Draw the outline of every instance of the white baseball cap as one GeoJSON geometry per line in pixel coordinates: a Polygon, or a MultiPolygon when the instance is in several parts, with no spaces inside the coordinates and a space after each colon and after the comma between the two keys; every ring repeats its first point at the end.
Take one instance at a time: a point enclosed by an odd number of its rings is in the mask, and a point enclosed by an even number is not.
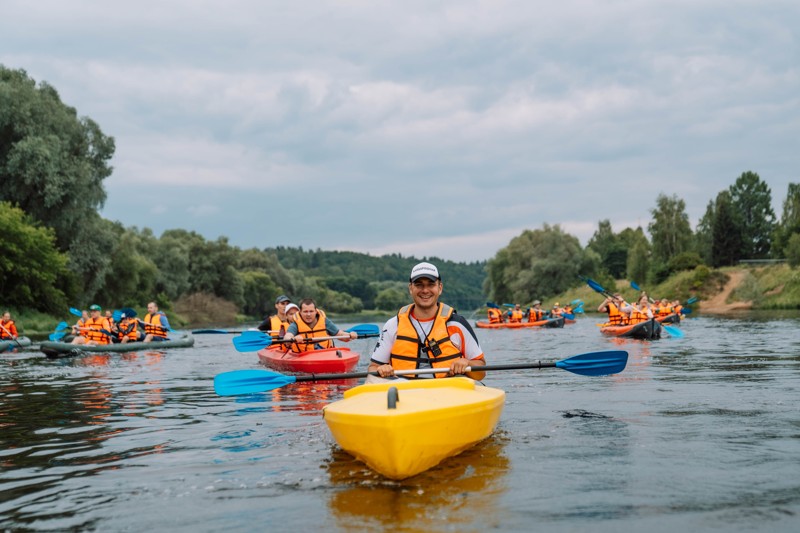
{"type": "Polygon", "coordinates": [[[426,262],[422,262],[414,266],[410,275],[410,283],[422,277],[425,277],[435,281],[440,279],[439,273],[437,267],[432,264],[426,262]]]}

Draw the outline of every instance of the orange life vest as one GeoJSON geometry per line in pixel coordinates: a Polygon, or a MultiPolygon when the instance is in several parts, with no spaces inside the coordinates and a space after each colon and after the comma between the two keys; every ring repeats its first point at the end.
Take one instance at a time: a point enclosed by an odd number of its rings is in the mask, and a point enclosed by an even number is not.
{"type": "Polygon", "coordinates": [[[488,315],[489,323],[499,323],[503,322],[502,315],[502,311],[497,308],[488,308],[488,315]]]}
{"type": "Polygon", "coordinates": [[[155,337],[167,338],[167,330],[163,327],[161,319],[163,312],[159,312],[153,313],[147,313],[144,318],[145,326],[145,334],[152,335],[155,337]]]}
{"type": "Polygon", "coordinates": [[[609,302],[607,305],[608,321],[610,325],[623,325],[623,315],[618,308],[613,302],[609,302]]]}
{"type": "MultiPolygon", "coordinates": [[[[418,369],[421,362],[420,350],[426,350],[427,358],[433,368],[449,368],[452,360],[463,357],[462,351],[452,343],[447,327],[447,323],[454,311],[451,307],[445,304],[439,303],[439,308],[428,336],[424,339],[420,339],[419,334],[411,321],[412,304],[403,307],[398,313],[398,327],[396,339],[391,349],[390,362],[394,370],[418,369]]],[[[439,373],[434,376],[440,378],[446,377],[447,373],[439,373]]],[[[404,375],[405,378],[415,378],[415,375],[404,375]]]]}
{"type": "Polygon", "coordinates": [[[133,318],[125,318],[120,321],[119,326],[119,336],[120,340],[127,337],[129,340],[129,342],[139,340],[138,321],[133,318]],[[130,331],[126,332],[129,327],[131,327],[130,331]]]}
{"type": "Polygon", "coordinates": [[[107,318],[104,317],[92,318],[91,317],[84,322],[83,328],[89,328],[80,330],[81,335],[89,341],[94,341],[95,343],[103,345],[111,343],[111,338],[108,333],[111,331],[111,326],[107,318]],[[104,329],[107,333],[100,331],[104,329]]]}
{"type": "Polygon", "coordinates": [[[510,312],[509,322],[514,323],[521,323],[524,315],[522,311],[522,310],[513,309],[510,312]]]}
{"type": "Polygon", "coordinates": [[[2,325],[2,328],[0,328],[0,339],[10,339],[14,337],[18,336],[17,329],[13,320],[9,320],[8,322],[4,322],[0,319],[0,325],[2,325]]]}
{"type": "Polygon", "coordinates": [[[270,336],[272,337],[273,341],[283,337],[285,334],[290,324],[288,320],[282,322],[277,315],[273,315],[269,317],[270,323],[269,330],[271,331],[270,336]]]}
{"type": "Polygon", "coordinates": [[[529,311],[529,322],[535,322],[543,320],[544,316],[544,312],[540,309],[531,308],[529,311]]]}
{"type": "Polygon", "coordinates": [[[638,307],[634,307],[630,314],[629,320],[629,324],[637,324],[646,321],[650,319],[645,312],[638,309],[638,307]]]}
{"type": "Polygon", "coordinates": [[[317,320],[313,328],[306,323],[301,317],[300,312],[296,313],[294,317],[294,321],[297,326],[298,332],[291,346],[292,351],[298,353],[318,349],[322,349],[334,347],[334,343],[331,339],[319,341],[302,342],[302,339],[308,339],[318,337],[328,336],[325,325],[326,323],[326,315],[321,309],[317,308],[317,320]]]}

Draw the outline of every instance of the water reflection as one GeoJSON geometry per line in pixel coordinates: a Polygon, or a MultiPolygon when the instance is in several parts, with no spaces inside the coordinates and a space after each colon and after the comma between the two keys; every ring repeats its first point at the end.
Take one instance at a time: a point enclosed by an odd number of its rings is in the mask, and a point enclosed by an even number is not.
{"type": "Polygon", "coordinates": [[[342,450],[335,448],[327,468],[330,480],[336,489],[329,498],[328,505],[338,525],[344,530],[352,529],[382,531],[388,530],[425,531],[445,530],[460,531],[475,529],[478,523],[497,524],[502,522],[497,501],[507,489],[506,476],[510,468],[510,461],[503,452],[507,440],[502,434],[496,433],[481,443],[421,474],[401,481],[391,481],[378,474],[342,450]]]}

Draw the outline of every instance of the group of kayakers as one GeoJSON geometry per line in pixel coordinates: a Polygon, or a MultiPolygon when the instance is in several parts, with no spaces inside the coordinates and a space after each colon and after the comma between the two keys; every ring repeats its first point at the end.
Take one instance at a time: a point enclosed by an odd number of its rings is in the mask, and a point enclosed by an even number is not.
{"type": "Polygon", "coordinates": [[[73,339],[71,344],[102,345],[117,343],[142,342],[156,342],[169,340],[168,333],[171,329],[167,316],[160,310],[155,302],[149,302],[147,306],[147,313],[143,319],[138,318],[136,311],[130,308],[122,309],[119,315],[119,320],[115,320],[114,314],[110,309],[104,312],[100,305],[94,304],[82,312],[82,316],[72,327],[73,339]]]}
{"type": "Polygon", "coordinates": [[[652,300],[643,290],[635,303],[627,303],[619,293],[608,295],[598,308],[598,312],[604,312],[608,314],[608,325],[616,326],[637,324],[652,319],[662,319],[668,316],[681,313],[682,306],[679,300],[669,301],[666,297],[659,300],[652,300]]]}
{"type": "MultiPolygon", "coordinates": [[[[408,289],[413,303],[403,307],[397,314],[386,322],[372,354],[368,371],[378,373],[381,378],[392,378],[395,370],[434,368],[447,369],[434,375],[441,378],[448,375],[465,374],[478,381],[483,378],[484,372],[466,370],[485,365],[485,358],[476,336],[467,320],[446,304],[438,301],[444,287],[437,266],[424,262],[414,266],[409,277],[408,289]]],[[[275,312],[258,325],[258,329],[270,334],[274,342],[279,342],[296,353],[333,347],[333,336],[346,342],[359,337],[356,331],[343,331],[327,317],[312,298],[305,298],[296,305],[284,294],[275,300],[275,312]]],[[[370,376],[370,382],[376,377],[370,376]]]]}
{"type": "Polygon", "coordinates": [[[572,309],[569,305],[562,307],[556,301],[551,309],[546,311],[542,309],[542,302],[539,300],[534,300],[530,307],[523,311],[520,304],[514,304],[513,308],[504,313],[496,304],[491,304],[487,305],[487,310],[488,320],[490,324],[508,323],[537,322],[544,320],[572,314],[572,309]]]}
{"type": "Polygon", "coordinates": [[[326,337],[337,337],[346,342],[357,337],[357,333],[343,331],[332,321],[328,318],[323,310],[317,307],[315,300],[311,298],[302,299],[297,306],[285,295],[280,295],[275,302],[276,313],[269,316],[258,326],[259,330],[269,333],[274,342],[278,342],[297,353],[333,347],[333,340],[326,337]]]}

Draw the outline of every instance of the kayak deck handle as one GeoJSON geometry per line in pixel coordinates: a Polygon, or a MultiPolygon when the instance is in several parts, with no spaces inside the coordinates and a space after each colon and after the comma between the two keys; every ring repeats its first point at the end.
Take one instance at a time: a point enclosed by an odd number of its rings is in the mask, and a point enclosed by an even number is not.
{"type": "Polygon", "coordinates": [[[390,387],[387,393],[388,409],[396,409],[396,405],[399,400],[399,395],[397,387],[390,387]]]}

